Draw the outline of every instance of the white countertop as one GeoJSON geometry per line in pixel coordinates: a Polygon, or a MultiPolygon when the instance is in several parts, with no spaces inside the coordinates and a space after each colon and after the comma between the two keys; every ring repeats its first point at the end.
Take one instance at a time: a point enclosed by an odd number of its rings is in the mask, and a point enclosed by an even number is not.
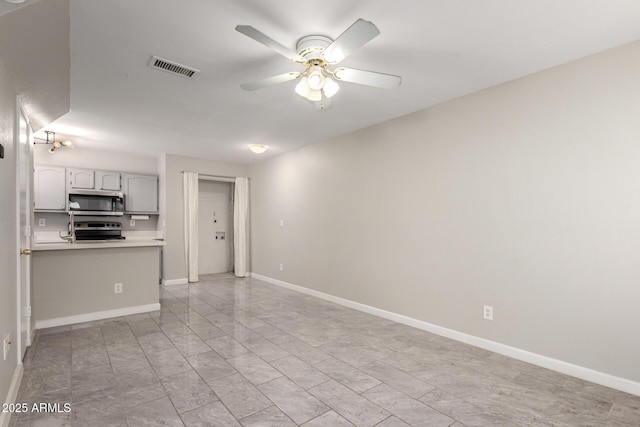
{"type": "Polygon", "coordinates": [[[163,240],[153,239],[127,239],[125,240],[118,240],[97,242],[93,241],[69,243],[63,242],[64,243],[54,242],[34,243],[31,249],[34,251],[61,250],[72,250],[95,249],[127,248],[136,247],[158,247],[165,246],[165,242],[163,240]]]}
{"type": "Polygon", "coordinates": [[[44,230],[44,231],[37,230],[34,234],[31,248],[33,251],[64,250],[98,249],[111,248],[146,247],[158,247],[165,246],[165,242],[162,238],[162,233],[157,231],[132,231],[122,232],[126,239],[120,240],[88,241],[77,241],[74,243],[70,243],[61,238],[59,234],[63,231],[44,230]]]}

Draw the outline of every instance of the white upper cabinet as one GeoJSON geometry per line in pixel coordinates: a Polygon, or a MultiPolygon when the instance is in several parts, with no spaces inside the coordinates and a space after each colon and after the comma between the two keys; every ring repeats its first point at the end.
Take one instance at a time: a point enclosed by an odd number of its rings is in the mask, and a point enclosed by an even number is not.
{"type": "Polygon", "coordinates": [[[120,172],[110,171],[95,171],[95,190],[102,190],[121,191],[121,176],[120,172]]]}
{"type": "Polygon", "coordinates": [[[69,178],[68,185],[68,189],[94,189],[95,185],[95,174],[94,170],[73,168],[68,168],[67,173],[69,178]]]}
{"type": "Polygon", "coordinates": [[[158,176],[125,173],[118,171],[95,170],[79,168],[69,168],[54,166],[37,165],[34,169],[34,209],[38,211],[67,211],[67,194],[71,191],[79,189],[86,190],[95,190],[118,191],[123,192],[125,201],[124,212],[131,213],[158,214],[158,176]]]}
{"type": "Polygon", "coordinates": [[[68,189],[70,190],[77,189],[100,190],[121,191],[121,176],[120,172],[114,171],[95,170],[75,168],[67,168],[68,182],[68,189]]]}
{"type": "Polygon", "coordinates": [[[122,174],[123,188],[123,192],[125,196],[125,213],[158,213],[158,176],[152,175],[122,174]]]}
{"type": "Polygon", "coordinates": [[[34,170],[34,210],[58,211],[62,211],[66,210],[66,175],[64,167],[35,165],[34,170]]]}

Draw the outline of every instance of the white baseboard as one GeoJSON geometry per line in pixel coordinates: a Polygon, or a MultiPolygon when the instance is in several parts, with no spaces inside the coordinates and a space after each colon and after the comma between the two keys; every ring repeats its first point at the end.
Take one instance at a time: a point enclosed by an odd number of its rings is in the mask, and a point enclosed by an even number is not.
{"type": "Polygon", "coordinates": [[[187,284],[189,283],[187,278],[182,278],[178,279],[171,279],[169,280],[163,279],[162,284],[165,286],[180,285],[187,284]]]}
{"type": "Polygon", "coordinates": [[[58,318],[36,321],[36,329],[40,329],[52,327],[69,325],[86,322],[106,319],[155,311],[160,310],[161,306],[160,303],[152,303],[154,304],[149,304],[110,310],[89,313],[58,318]]]}
{"type": "MultiPolygon", "coordinates": [[[[17,397],[21,382],[23,374],[23,364],[19,363],[16,367],[6,398],[1,402],[8,403],[15,403],[17,397]]],[[[0,412],[0,427],[7,427],[9,424],[11,413],[9,412],[0,412]]]]}
{"type": "Polygon", "coordinates": [[[439,326],[399,314],[387,311],[289,283],[251,272],[251,277],[279,286],[313,296],[370,314],[430,332],[438,335],[481,348],[516,359],[611,388],[640,396],[640,383],[555,359],[510,346],[439,326]]]}

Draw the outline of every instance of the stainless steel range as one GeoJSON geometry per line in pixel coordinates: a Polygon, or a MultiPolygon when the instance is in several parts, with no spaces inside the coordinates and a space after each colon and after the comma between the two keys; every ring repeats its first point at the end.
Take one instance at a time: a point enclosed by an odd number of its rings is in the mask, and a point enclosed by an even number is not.
{"type": "Polygon", "coordinates": [[[119,240],[126,239],[122,234],[122,225],[120,222],[108,221],[75,221],[75,241],[96,241],[119,240]]]}

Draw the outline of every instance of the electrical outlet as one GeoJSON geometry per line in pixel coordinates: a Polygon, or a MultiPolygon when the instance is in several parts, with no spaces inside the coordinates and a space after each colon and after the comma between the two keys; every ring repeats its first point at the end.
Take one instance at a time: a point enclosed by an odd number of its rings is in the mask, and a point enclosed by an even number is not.
{"type": "Polygon", "coordinates": [[[3,359],[6,360],[10,349],[11,342],[11,338],[10,334],[6,334],[3,341],[3,359]]]}
{"type": "Polygon", "coordinates": [[[42,227],[46,226],[46,222],[45,218],[39,218],[38,222],[38,226],[42,227]]]}
{"type": "Polygon", "coordinates": [[[123,292],[123,284],[121,283],[115,283],[114,286],[114,292],[115,294],[119,294],[123,292]]]}
{"type": "Polygon", "coordinates": [[[280,222],[280,227],[283,227],[284,225],[284,220],[281,219],[280,222]]]}
{"type": "Polygon", "coordinates": [[[283,269],[283,264],[279,264],[279,271],[281,271],[282,272],[284,268],[283,269]]]}
{"type": "Polygon", "coordinates": [[[133,227],[135,226],[135,219],[131,219],[130,222],[130,226],[133,227]]]}
{"type": "Polygon", "coordinates": [[[483,305],[483,318],[486,320],[493,320],[493,308],[494,307],[485,305],[484,307],[483,305]]]}

